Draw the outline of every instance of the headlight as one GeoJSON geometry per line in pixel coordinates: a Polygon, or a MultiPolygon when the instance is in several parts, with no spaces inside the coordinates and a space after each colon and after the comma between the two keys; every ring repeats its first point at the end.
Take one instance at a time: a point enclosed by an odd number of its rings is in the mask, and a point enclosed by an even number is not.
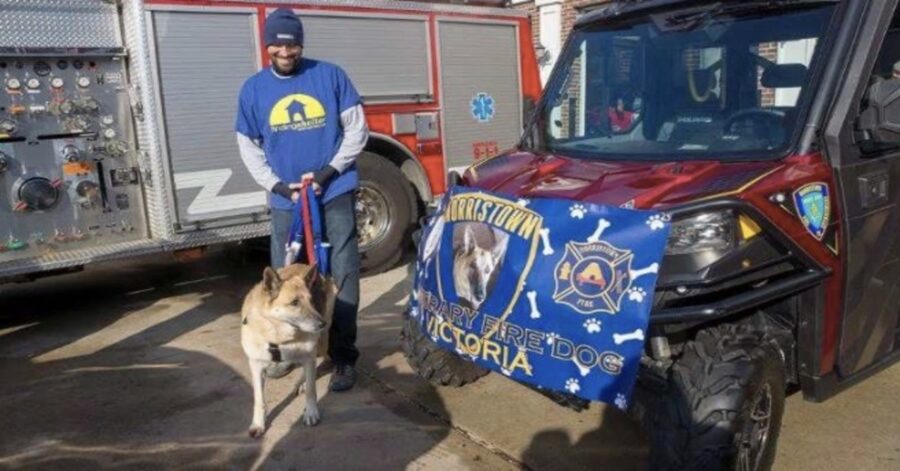
{"type": "Polygon", "coordinates": [[[734,213],[730,211],[720,211],[718,212],[703,213],[673,222],[667,243],[666,254],[673,255],[690,254],[709,250],[724,251],[736,247],[736,219],[734,213]]]}

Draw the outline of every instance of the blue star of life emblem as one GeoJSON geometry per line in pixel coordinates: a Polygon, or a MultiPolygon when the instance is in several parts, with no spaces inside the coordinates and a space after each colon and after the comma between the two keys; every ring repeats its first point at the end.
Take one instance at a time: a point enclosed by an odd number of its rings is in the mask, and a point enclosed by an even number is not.
{"type": "Polygon", "coordinates": [[[495,113],[494,100],[491,96],[486,93],[479,93],[472,98],[471,107],[472,116],[478,121],[484,123],[488,122],[493,118],[495,113]]]}
{"type": "Polygon", "coordinates": [[[591,314],[602,312],[613,314],[619,313],[623,297],[632,285],[631,266],[633,255],[631,251],[619,249],[606,242],[577,243],[573,242],[567,244],[565,255],[555,267],[555,288],[553,298],[556,302],[568,305],[580,313],[591,314]]]}

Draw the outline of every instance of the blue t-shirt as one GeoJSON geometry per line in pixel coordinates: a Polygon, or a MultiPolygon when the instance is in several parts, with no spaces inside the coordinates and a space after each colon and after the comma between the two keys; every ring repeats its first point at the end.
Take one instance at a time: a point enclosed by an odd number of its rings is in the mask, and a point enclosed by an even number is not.
{"type": "MultiPolygon", "coordinates": [[[[280,180],[286,183],[299,182],[303,174],[320,170],[330,163],[340,147],[343,137],[341,113],[361,103],[360,96],[344,71],[337,66],[326,62],[303,58],[296,74],[290,77],[276,76],[271,68],[267,68],[250,77],[243,85],[239,98],[236,131],[262,143],[268,163],[280,180]]],[[[324,190],[323,202],[348,192],[355,190],[358,184],[357,170],[354,164],[329,182],[324,190]]],[[[277,209],[291,209],[291,201],[279,195],[270,193],[270,205],[277,209]]]]}

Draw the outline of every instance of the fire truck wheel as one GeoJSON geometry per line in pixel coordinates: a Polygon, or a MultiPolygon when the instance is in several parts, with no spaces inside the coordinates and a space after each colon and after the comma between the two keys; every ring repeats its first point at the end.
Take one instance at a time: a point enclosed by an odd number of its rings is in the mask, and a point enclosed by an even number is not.
{"type": "Polygon", "coordinates": [[[781,354],[775,342],[748,326],[725,325],[701,331],[694,340],[685,345],[683,354],[670,370],[665,393],[639,385],[635,390],[634,407],[651,440],[651,468],[671,470],[769,470],[773,462],[784,409],[786,372],[781,354]]]}
{"type": "Polygon", "coordinates": [[[455,354],[438,346],[427,336],[422,332],[415,318],[406,315],[401,334],[403,350],[406,358],[411,367],[422,377],[437,386],[449,386],[460,387],[473,382],[488,374],[488,370],[461,358],[455,354]]]}
{"type": "Polygon", "coordinates": [[[381,156],[368,152],[363,152],[357,160],[360,178],[356,207],[356,221],[361,257],[361,270],[366,273],[373,274],[390,269],[398,262],[404,251],[410,244],[410,235],[417,216],[417,206],[413,188],[397,166],[381,156]]]}

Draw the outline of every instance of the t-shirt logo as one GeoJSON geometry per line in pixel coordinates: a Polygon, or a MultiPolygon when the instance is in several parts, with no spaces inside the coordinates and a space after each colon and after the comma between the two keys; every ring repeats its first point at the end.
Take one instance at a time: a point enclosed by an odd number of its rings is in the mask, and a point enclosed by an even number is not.
{"type": "Polygon", "coordinates": [[[269,123],[273,132],[278,132],[291,130],[296,131],[303,131],[323,127],[326,121],[326,112],[321,103],[313,97],[302,94],[292,94],[281,99],[272,108],[269,119],[269,123]]]}

